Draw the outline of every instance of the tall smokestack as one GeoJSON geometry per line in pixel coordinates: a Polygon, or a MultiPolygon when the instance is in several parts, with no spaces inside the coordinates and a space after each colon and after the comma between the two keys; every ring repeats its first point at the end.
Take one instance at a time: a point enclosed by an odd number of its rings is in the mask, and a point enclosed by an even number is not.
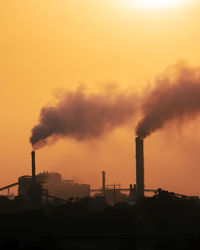
{"type": "Polygon", "coordinates": [[[144,158],[143,143],[143,139],[140,137],[136,137],[136,190],[137,198],[139,198],[144,197],[144,158]]]}
{"type": "Polygon", "coordinates": [[[32,180],[34,183],[35,179],[35,151],[33,151],[31,152],[32,160],[32,180]]]}
{"type": "Polygon", "coordinates": [[[106,183],[105,177],[106,179],[105,175],[106,175],[105,171],[102,171],[102,191],[104,195],[105,193],[105,184],[106,186],[105,181],[106,183]]]}

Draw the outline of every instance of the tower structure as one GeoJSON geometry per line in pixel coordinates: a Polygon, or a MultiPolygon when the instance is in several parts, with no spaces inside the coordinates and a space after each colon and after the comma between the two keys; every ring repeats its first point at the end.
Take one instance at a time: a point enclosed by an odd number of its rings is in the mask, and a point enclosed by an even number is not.
{"type": "Polygon", "coordinates": [[[106,172],[104,171],[102,171],[102,192],[105,196],[106,182],[106,172]]]}
{"type": "Polygon", "coordinates": [[[143,197],[144,197],[144,156],[143,143],[143,139],[140,137],[136,137],[136,193],[137,199],[143,197]]]}

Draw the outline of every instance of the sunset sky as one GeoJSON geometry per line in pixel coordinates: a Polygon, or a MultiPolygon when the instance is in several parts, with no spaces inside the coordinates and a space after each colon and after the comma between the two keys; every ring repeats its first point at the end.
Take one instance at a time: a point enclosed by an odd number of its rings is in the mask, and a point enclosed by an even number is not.
{"type": "MultiPolygon", "coordinates": [[[[41,108],[45,105],[52,102],[58,88],[76,89],[80,84],[85,85],[88,90],[98,92],[102,87],[108,84],[117,84],[120,90],[130,89],[140,94],[153,84],[155,77],[162,73],[168,66],[183,60],[194,66],[200,66],[200,0],[179,0],[167,1],[168,5],[161,0],[116,0],[0,0],[0,97],[1,102],[0,109],[1,120],[0,133],[0,166],[1,170],[0,179],[0,187],[17,181],[18,176],[31,174],[31,162],[30,155],[32,150],[29,140],[33,126],[37,124],[41,108]]],[[[45,170],[61,173],[64,179],[73,179],[80,183],[90,183],[92,187],[101,187],[101,171],[106,170],[108,184],[121,183],[121,187],[128,187],[130,183],[134,184],[136,180],[135,169],[135,129],[137,120],[126,126],[118,128],[96,140],[81,142],[66,138],[58,141],[41,149],[36,152],[36,169],[38,173],[45,170]]],[[[200,195],[200,115],[196,119],[183,124],[169,124],[162,129],[154,133],[144,141],[145,159],[145,188],[161,188],[180,193],[195,195],[200,195]]]]}

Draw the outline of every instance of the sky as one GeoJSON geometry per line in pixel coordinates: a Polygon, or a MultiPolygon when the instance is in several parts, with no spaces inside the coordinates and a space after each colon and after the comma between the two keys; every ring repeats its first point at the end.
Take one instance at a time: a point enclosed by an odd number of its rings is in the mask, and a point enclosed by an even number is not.
{"type": "MultiPolygon", "coordinates": [[[[21,175],[31,174],[31,162],[30,155],[32,150],[29,140],[32,128],[37,124],[40,111],[43,106],[52,102],[57,89],[75,89],[81,84],[85,85],[88,89],[97,91],[107,84],[117,84],[119,89],[130,89],[142,94],[164,69],[180,60],[184,60],[195,66],[200,66],[200,54],[199,50],[200,38],[200,4],[198,0],[188,0],[179,1],[172,6],[156,6],[138,5],[136,0],[17,0],[0,0],[0,98],[1,102],[0,109],[1,120],[0,133],[0,165],[1,169],[0,180],[0,186],[11,184],[21,175]]],[[[101,171],[106,170],[108,184],[120,183],[123,188],[135,183],[135,129],[137,120],[125,126],[118,128],[94,141],[78,142],[72,139],[65,138],[43,148],[36,152],[36,168],[38,173],[45,170],[61,173],[64,179],[73,179],[80,183],[90,183],[93,188],[101,187],[101,171]]],[[[145,188],[162,188],[179,193],[199,195],[200,185],[200,168],[199,164],[200,138],[199,117],[181,126],[171,124],[148,137],[144,142],[145,156],[145,188]]]]}

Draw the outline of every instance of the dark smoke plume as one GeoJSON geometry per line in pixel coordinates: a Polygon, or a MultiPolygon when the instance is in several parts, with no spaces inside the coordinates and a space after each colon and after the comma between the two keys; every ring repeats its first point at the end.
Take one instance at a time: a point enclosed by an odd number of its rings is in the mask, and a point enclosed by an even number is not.
{"type": "Polygon", "coordinates": [[[144,98],[142,102],[142,109],[144,116],[142,120],[138,124],[136,131],[137,135],[144,138],[149,135],[153,132],[163,127],[166,123],[176,119],[185,118],[192,118],[200,112],[200,68],[193,68],[189,66],[184,63],[181,63],[169,68],[161,77],[157,79],[156,83],[156,87],[148,94],[144,98]]]}
{"type": "Polygon", "coordinates": [[[50,138],[56,139],[63,137],[70,137],[80,141],[99,137],[115,128],[115,127],[123,125],[135,114],[137,108],[138,100],[137,96],[133,94],[115,94],[111,91],[106,94],[85,94],[84,90],[80,88],[73,92],[66,92],[58,101],[57,105],[53,106],[47,106],[42,108],[40,114],[39,123],[32,130],[32,134],[30,140],[32,146],[36,149],[41,147],[48,143],[50,138]]]}

